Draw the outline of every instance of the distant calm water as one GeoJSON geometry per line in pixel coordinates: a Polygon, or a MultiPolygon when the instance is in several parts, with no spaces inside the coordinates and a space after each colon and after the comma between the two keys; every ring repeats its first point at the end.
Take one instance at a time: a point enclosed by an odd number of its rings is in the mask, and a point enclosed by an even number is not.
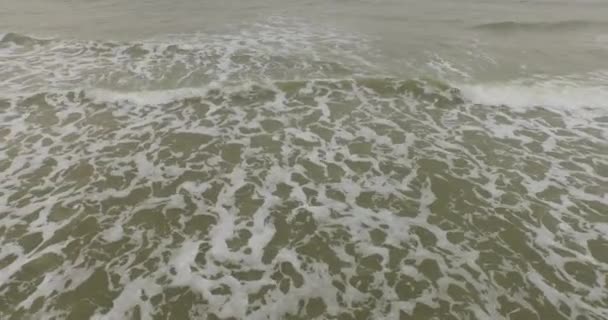
{"type": "Polygon", "coordinates": [[[498,319],[608,319],[608,1],[562,0],[299,0],[210,1],[206,0],[0,0],[0,319],[498,319]]]}

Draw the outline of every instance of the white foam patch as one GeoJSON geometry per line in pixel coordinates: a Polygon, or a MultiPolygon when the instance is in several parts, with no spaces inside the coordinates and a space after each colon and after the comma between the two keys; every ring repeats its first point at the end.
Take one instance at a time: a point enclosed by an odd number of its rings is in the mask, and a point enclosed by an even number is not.
{"type": "Polygon", "coordinates": [[[116,225],[106,230],[103,235],[103,239],[108,242],[115,242],[121,240],[124,236],[124,231],[121,225],[116,225]]]}
{"type": "Polygon", "coordinates": [[[156,105],[169,103],[173,101],[202,96],[206,95],[209,90],[218,86],[214,85],[210,85],[203,88],[182,88],[170,90],[156,90],[140,91],[122,92],[113,90],[95,89],[86,90],[84,94],[95,102],[102,103],[114,103],[127,102],[139,105],[156,105]]]}

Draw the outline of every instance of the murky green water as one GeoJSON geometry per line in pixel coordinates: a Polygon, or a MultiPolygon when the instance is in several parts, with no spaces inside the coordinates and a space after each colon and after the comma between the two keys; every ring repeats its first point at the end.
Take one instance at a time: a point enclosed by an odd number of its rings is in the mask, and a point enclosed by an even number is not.
{"type": "MultiPolygon", "coordinates": [[[[53,38],[33,37],[24,32],[45,33],[30,23],[43,4],[13,2],[0,15],[8,29],[0,41],[0,319],[607,319],[608,310],[608,65],[603,65],[605,21],[587,19],[608,8],[600,3],[582,2],[568,10],[562,3],[536,2],[526,8],[570,19],[508,22],[489,4],[468,4],[469,20],[447,22],[449,4],[409,2],[412,12],[390,1],[347,5],[335,1],[301,13],[259,18],[259,13],[276,13],[279,4],[247,8],[229,2],[206,13],[212,22],[193,24],[197,2],[179,2],[172,12],[156,1],[124,6],[124,15],[143,14],[140,26],[122,20],[115,3],[69,2],[50,7],[46,21],[53,38]],[[431,36],[444,23],[452,27],[443,33],[457,35],[458,48],[431,36]],[[555,51],[553,40],[571,38],[580,45],[555,51]],[[61,5],[81,14],[74,20],[58,20],[61,5]],[[221,31],[210,31],[207,24],[233,23],[240,19],[247,21],[221,31]],[[100,13],[87,16],[99,24],[94,28],[81,21],[97,6],[100,13]],[[163,11],[179,20],[153,22],[163,11]],[[518,55],[507,44],[520,43],[518,55]],[[323,19],[335,12],[335,24],[323,19]],[[408,21],[418,11],[421,19],[408,21]]],[[[511,4],[503,15],[519,13],[525,5],[511,4]]]]}

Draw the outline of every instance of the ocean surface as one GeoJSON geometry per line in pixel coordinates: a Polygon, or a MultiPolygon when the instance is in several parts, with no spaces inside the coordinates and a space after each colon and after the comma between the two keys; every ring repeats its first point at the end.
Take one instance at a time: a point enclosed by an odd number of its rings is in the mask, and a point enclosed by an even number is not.
{"type": "Polygon", "coordinates": [[[435,319],[608,320],[608,0],[258,0],[244,1],[172,0],[0,0],[0,319],[256,319],[435,319]]]}

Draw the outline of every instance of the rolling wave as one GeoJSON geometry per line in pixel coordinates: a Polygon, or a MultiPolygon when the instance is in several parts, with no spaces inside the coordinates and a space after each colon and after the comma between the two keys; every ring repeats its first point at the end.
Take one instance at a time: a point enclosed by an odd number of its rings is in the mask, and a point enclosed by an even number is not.
{"type": "Polygon", "coordinates": [[[608,22],[606,21],[567,20],[566,21],[544,22],[527,22],[507,21],[487,23],[476,25],[472,28],[478,30],[496,32],[554,32],[575,31],[591,29],[595,29],[608,30],[608,22]]]}
{"type": "Polygon", "coordinates": [[[7,44],[12,44],[24,46],[29,45],[42,45],[50,43],[53,40],[49,39],[45,39],[37,38],[22,34],[9,32],[5,34],[0,34],[0,45],[7,44]]]}

